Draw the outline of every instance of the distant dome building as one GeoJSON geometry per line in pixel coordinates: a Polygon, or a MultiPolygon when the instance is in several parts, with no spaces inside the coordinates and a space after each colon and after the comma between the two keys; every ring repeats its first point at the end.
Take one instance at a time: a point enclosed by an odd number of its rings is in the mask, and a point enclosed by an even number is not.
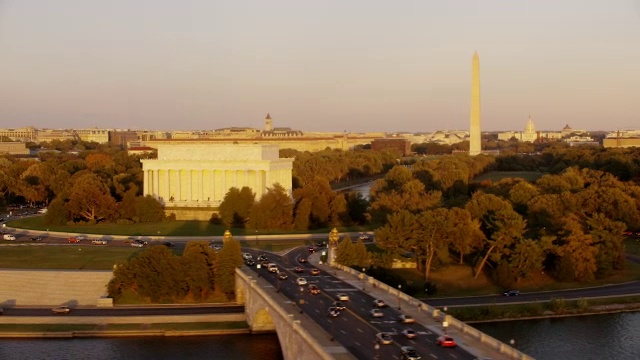
{"type": "Polygon", "coordinates": [[[538,134],[535,130],[535,126],[530,115],[525,126],[524,131],[520,132],[513,131],[498,133],[498,140],[502,140],[507,141],[513,138],[519,141],[532,142],[536,141],[538,138],[538,134]]]}

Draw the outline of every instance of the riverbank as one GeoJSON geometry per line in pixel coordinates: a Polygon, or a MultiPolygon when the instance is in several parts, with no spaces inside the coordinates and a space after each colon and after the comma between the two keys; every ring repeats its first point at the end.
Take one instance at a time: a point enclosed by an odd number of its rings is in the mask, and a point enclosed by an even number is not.
{"type": "Polygon", "coordinates": [[[575,300],[553,299],[549,301],[532,303],[508,305],[497,305],[470,307],[462,307],[450,308],[447,313],[459,320],[469,324],[478,323],[524,320],[582,316],[627,312],[636,312],[640,311],[640,296],[630,296],[628,297],[623,297],[596,299],[579,299],[575,300]]]}

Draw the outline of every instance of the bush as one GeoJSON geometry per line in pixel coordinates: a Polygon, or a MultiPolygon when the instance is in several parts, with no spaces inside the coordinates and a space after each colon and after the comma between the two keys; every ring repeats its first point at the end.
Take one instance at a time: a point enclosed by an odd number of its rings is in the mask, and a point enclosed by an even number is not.
{"type": "Polygon", "coordinates": [[[551,310],[555,312],[557,314],[561,314],[565,313],[567,306],[566,301],[562,298],[552,298],[549,302],[549,306],[551,310]]]}

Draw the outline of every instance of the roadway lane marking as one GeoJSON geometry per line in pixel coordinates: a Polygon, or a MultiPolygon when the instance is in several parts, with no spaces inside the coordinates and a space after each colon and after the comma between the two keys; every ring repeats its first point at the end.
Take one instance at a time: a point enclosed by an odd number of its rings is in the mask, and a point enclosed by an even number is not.
{"type": "Polygon", "coordinates": [[[355,345],[359,347],[360,345],[361,347],[360,343],[356,342],[354,342],[355,345]]]}
{"type": "Polygon", "coordinates": [[[451,353],[449,355],[454,358],[458,358],[457,357],[455,354],[451,353]]]}
{"type": "Polygon", "coordinates": [[[433,354],[429,354],[430,356],[437,359],[437,356],[433,354]]]}
{"type": "Polygon", "coordinates": [[[347,334],[345,330],[341,330],[339,331],[345,335],[347,334]]]}
{"type": "Polygon", "coordinates": [[[357,327],[357,331],[361,333],[365,333],[364,332],[362,329],[358,328],[357,327]]]}

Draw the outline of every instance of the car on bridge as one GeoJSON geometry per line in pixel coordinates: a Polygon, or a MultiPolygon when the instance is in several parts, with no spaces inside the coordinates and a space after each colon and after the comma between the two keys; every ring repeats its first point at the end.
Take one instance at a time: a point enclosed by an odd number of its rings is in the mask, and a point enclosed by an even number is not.
{"type": "Polygon", "coordinates": [[[349,295],[348,295],[344,293],[339,293],[338,295],[337,293],[336,299],[339,301],[349,301],[349,295]]]}
{"type": "Polygon", "coordinates": [[[294,272],[299,273],[303,273],[304,271],[305,270],[301,267],[298,266],[294,268],[294,272]]]}
{"type": "Polygon", "coordinates": [[[311,295],[316,295],[321,293],[321,292],[317,285],[313,285],[313,284],[309,286],[309,293],[313,294],[311,295]]]}
{"type": "Polygon", "coordinates": [[[415,323],[417,321],[412,316],[405,314],[403,314],[399,316],[398,321],[405,324],[411,323],[415,323]]]}
{"type": "Polygon", "coordinates": [[[401,349],[400,359],[403,360],[419,360],[423,359],[421,357],[416,350],[416,349],[411,346],[402,346],[401,349]]]}
{"type": "Polygon", "coordinates": [[[346,310],[346,308],[345,304],[339,301],[335,301],[333,304],[334,307],[340,311],[346,310]]]}
{"type": "Polygon", "coordinates": [[[310,273],[311,276],[319,276],[320,274],[320,270],[315,268],[311,270],[310,273]]]}
{"type": "Polygon", "coordinates": [[[284,272],[280,272],[278,275],[278,279],[282,280],[286,280],[288,279],[288,275],[284,272]]]}
{"type": "Polygon", "coordinates": [[[300,286],[307,285],[308,283],[306,279],[302,277],[300,277],[296,279],[296,284],[300,286]]]}
{"type": "Polygon", "coordinates": [[[393,343],[393,340],[390,334],[385,332],[381,332],[376,334],[376,341],[380,344],[385,345],[389,345],[393,343]]]}
{"type": "Polygon", "coordinates": [[[377,309],[373,309],[371,310],[370,311],[370,315],[375,318],[380,318],[384,317],[384,313],[381,310],[377,309]]]}
{"type": "Polygon", "coordinates": [[[438,346],[443,347],[456,347],[457,345],[454,339],[450,336],[446,335],[441,335],[443,336],[438,337],[436,342],[438,346]]]}
{"type": "Polygon", "coordinates": [[[373,301],[374,306],[378,308],[384,308],[388,306],[384,301],[380,299],[377,299],[373,301]]]}
{"type": "Polygon", "coordinates": [[[307,263],[307,259],[304,257],[302,257],[298,259],[298,262],[303,263],[307,263]]]}
{"type": "Polygon", "coordinates": [[[340,315],[340,311],[337,308],[333,307],[329,307],[327,312],[327,316],[330,317],[336,317],[340,315]]]}
{"type": "Polygon", "coordinates": [[[403,329],[401,333],[408,339],[413,339],[417,337],[417,334],[414,330],[410,329],[403,329]]]}

